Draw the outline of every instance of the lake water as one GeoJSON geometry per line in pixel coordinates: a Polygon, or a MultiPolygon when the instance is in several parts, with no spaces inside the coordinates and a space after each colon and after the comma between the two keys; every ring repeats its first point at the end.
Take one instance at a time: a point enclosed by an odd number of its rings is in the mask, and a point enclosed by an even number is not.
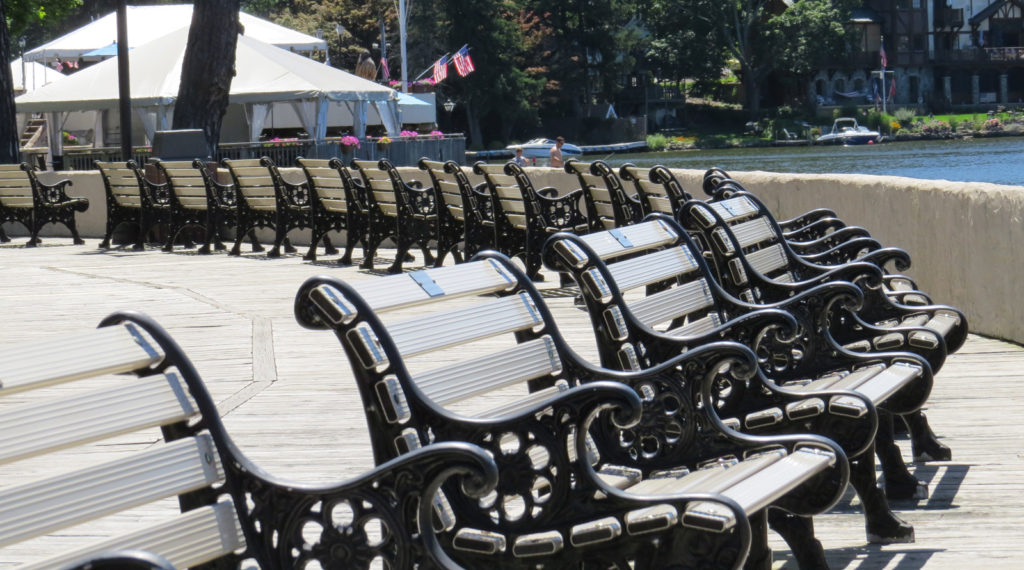
{"type": "Polygon", "coordinates": [[[703,169],[716,166],[728,171],[760,170],[778,172],[821,173],[852,173],[890,175],[927,179],[941,179],[957,181],[979,181],[1003,184],[1024,185],[1024,137],[1005,137],[964,140],[901,142],[846,147],[838,146],[812,146],[755,148],[652,153],[608,156],[606,162],[617,165],[627,162],[646,167],[659,164],[678,168],[703,169]]]}

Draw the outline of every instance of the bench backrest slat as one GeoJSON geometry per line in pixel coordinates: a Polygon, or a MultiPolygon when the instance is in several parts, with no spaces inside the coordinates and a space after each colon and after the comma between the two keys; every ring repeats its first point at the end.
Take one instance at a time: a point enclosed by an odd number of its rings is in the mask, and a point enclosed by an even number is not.
{"type": "Polygon", "coordinates": [[[0,432],[5,436],[0,442],[0,464],[149,427],[156,427],[186,420],[197,413],[178,376],[174,373],[148,377],[130,385],[104,389],[40,404],[25,405],[5,412],[0,418],[0,432]]]}
{"type": "Polygon", "coordinates": [[[403,356],[409,357],[461,344],[465,342],[518,331],[533,327],[541,323],[537,309],[526,294],[514,295],[446,313],[443,320],[430,316],[391,325],[391,335],[403,356]]]}
{"type": "Polygon", "coordinates": [[[99,542],[82,548],[59,554],[41,561],[23,566],[19,570],[46,570],[65,566],[73,562],[105,552],[116,550],[136,550],[165,553],[164,557],[174,568],[191,568],[218,558],[245,547],[245,539],[231,502],[223,501],[212,505],[198,508],[166,521],[113,539],[99,542]]]}
{"type": "Polygon", "coordinates": [[[124,327],[105,327],[99,330],[62,337],[53,346],[41,346],[37,343],[27,343],[0,348],[0,393],[7,393],[26,388],[70,381],[95,375],[123,373],[141,369],[159,363],[163,356],[158,348],[149,341],[132,324],[124,327]],[[41,361],[47,362],[47,367],[38,366],[41,361]]]}
{"type": "Polygon", "coordinates": [[[146,503],[211,485],[223,477],[212,441],[207,434],[192,438],[185,438],[155,449],[136,454],[126,459],[117,460],[0,491],[0,541],[0,546],[4,546],[146,503]],[[24,515],[41,512],[49,513],[47,517],[24,515]]]}

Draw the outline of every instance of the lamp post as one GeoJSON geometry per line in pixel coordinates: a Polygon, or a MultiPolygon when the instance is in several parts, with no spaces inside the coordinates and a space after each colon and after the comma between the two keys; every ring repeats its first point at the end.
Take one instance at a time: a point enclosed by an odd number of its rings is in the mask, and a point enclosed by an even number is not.
{"type": "Polygon", "coordinates": [[[443,108],[447,113],[451,113],[453,110],[455,106],[455,102],[454,101],[450,99],[446,99],[443,104],[443,108]]]}

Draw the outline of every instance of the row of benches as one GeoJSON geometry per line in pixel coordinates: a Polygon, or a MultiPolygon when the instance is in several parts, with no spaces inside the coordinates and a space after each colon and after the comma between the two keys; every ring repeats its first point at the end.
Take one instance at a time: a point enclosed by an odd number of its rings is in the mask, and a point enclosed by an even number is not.
{"type": "MultiPolygon", "coordinates": [[[[274,486],[232,448],[188,361],[158,327],[137,316],[119,316],[106,323],[135,322],[121,330],[136,344],[126,363],[111,364],[101,350],[111,339],[78,343],[90,360],[69,352],[67,362],[54,362],[48,351],[12,350],[0,395],[32,384],[38,369],[44,385],[102,372],[139,371],[145,376],[179,370],[204,419],[187,421],[173,410],[167,439],[211,435],[216,453],[203,441],[207,461],[216,456],[230,469],[226,485],[206,480],[193,485],[213,488],[181,502],[186,511],[217,496],[230,502],[221,516],[241,527],[244,548],[235,527],[204,530],[203,537],[218,536],[219,554],[290,565],[358,552],[396,567],[429,559],[438,564],[564,567],[581,563],[626,567],[769,565],[764,528],[769,522],[787,538],[802,566],[824,562],[807,517],[831,507],[851,479],[864,499],[869,536],[877,541],[912,541],[912,529],[889,512],[873,480],[872,446],[891,442],[891,414],[913,414],[925,401],[945,351],[962,343],[967,321],[954,308],[927,306],[927,296],[868,262],[824,268],[793,258],[783,278],[770,279],[748,258],[777,245],[778,257],[794,255],[784,231],[735,184],[715,202],[689,205],[714,222],[697,234],[713,245],[703,250],[674,219],[660,218],[582,235],[556,234],[538,254],[550,268],[573,275],[590,312],[605,370],[581,360],[563,340],[543,299],[527,275],[499,253],[482,254],[472,262],[351,284],[325,277],[307,281],[296,299],[296,316],[304,326],[334,330],[348,355],[364,401],[376,461],[385,469],[404,456],[424,460],[431,450],[461,457],[459,474],[474,474],[470,485],[440,484],[441,475],[429,470],[388,508],[320,494],[313,500],[295,485],[274,486]],[[386,547],[364,538],[357,526],[323,518],[341,502],[365,518],[388,521],[386,547]],[[451,412],[518,387],[521,397],[470,416],[451,412]],[[761,215],[777,238],[769,247],[753,248],[748,228],[761,215]],[[292,520],[315,521],[318,533],[298,532],[292,520]],[[435,448],[445,442],[468,442],[485,450],[455,446],[435,448]],[[898,347],[919,352],[876,352],[898,341],[898,347]],[[776,284],[785,285],[779,299],[769,296],[776,284]]],[[[900,465],[885,466],[887,491],[920,489],[900,465]]],[[[372,489],[391,498],[404,476],[373,475],[372,489]]],[[[111,412],[106,394],[85,423],[125,415],[111,412]]],[[[75,432],[75,443],[100,436],[63,424],[50,433],[75,432]]],[[[29,444],[32,453],[48,453],[55,443],[29,444]]],[[[37,497],[20,488],[9,497],[37,497]]],[[[22,425],[30,415],[14,415],[13,424],[22,425]]],[[[35,488],[60,487],[60,482],[46,481],[35,488]]],[[[85,503],[96,488],[82,489],[85,503]]],[[[132,416],[149,417],[148,407],[132,416]]]]}

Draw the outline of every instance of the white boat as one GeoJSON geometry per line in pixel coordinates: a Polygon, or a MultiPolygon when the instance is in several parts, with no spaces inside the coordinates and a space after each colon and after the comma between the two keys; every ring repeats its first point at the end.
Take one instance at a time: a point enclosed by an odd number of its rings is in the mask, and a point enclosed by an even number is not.
{"type": "MultiPolygon", "coordinates": [[[[555,140],[544,138],[536,138],[521,144],[507,146],[506,148],[514,152],[517,148],[522,147],[524,158],[531,159],[548,159],[550,155],[550,149],[557,144],[555,140]]],[[[577,157],[582,155],[582,151],[580,147],[568,143],[564,143],[561,149],[564,158],[577,157]]]]}
{"type": "Polygon", "coordinates": [[[873,144],[879,141],[880,133],[859,125],[855,118],[847,117],[836,118],[833,124],[831,131],[820,136],[816,139],[816,143],[823,144],[835,144],[850,145],[873,144]]]}

